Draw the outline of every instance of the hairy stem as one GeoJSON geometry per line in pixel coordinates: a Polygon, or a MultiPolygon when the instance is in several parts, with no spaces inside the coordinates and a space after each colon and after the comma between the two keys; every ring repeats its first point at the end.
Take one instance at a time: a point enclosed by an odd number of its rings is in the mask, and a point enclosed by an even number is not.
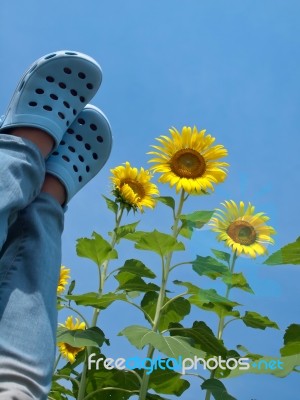
{"type": "MultiPolygon", "coordinates": [[[[221,315],[219,322],[218,331],[217,335],[218,339],[221,339],[223,334],[224,329],[225,317],[224,315],[221,315]]],[[[235,251],[232,257],[230,269],[230,274],[232,275],[234,271],[235,264],[237,257],[236,253],[235,251]]],[[[227,284],[227,287],[225,297],[227,299],[229,299],[229,295],[232,287],[230,284],[227,284]]]]}
{"type": "Polygon", "coordinates": [[[53,372],[54,374],[56,370],[59,362],[61,358],[61,354],[60,352],[55,362],[53,370],[53,372]]]}
{"type": "MultiPolygon", "coordinates": [[[[152,329],[153,332],[157,332],[159,325],[162,313],[165,297],[166,288],[170,271],[171,263],[173,253],[171,250],[162,260],[162,277],[158,300],[157,302],[155,314],[152,329]]],[[[172,236],[177,239],[180,229],[179,224],[183,206],[185,199],[185,194],[184,190],[182,190],[178,207],[177,211],[174,215],[174,223],[172,229],[172,236]]],[[[146,399],[149,383],[150,375],[146,375],[146,369],[143,374],[141,386],[139,396],[139,400],[144,400],[146,399]]],[[[147,358],[152,359],[155,349],[152,345],[149,345],[147,353],[147,358]]]]}
{"type": "Polygon", "coordinates": [[[170,272],[171,271],[179,266],[186,265],[192,265],[193,263],[193,261],[188,261],[186,262],[182,262],[174,265],[170,268],[170,272]]]}
{"type": "MultiPolygon", "coordinates": [[[[78,393],[77,400],[83,400],[85,395],[86,379],[87,372],[88,366],[88,359],[91,352],[90,348],[87,348],[86,355],[81,376],[80,384],[78,393]]],[[[103,265],[98,265],[99,277],[99,282],[98,297],[101,297],[104,289],[104,285],[106,278],[108,265],[110,264],[108,259],[103,262],[103,265]]],[[[116,232],[120,225],[121,221],[123,215],[124,207],[121,206],[116,216],[115,223],[115,229],[113,230],[110,245],[113,250],[115,246],[117,241],[117,236],[116,232]]],[[[95,308],[93,313],[91,325],[89,326],[93,327],[97,325],[98,318],[100,313],[100,309],[95,308]]]]}
{"type": "MultiPolygon", "coordinates": [[[[221,314],[219,321],[217,335],[217,337],[220,341],[222,338],[225,325],[225,316],[221,314]]],[[[231,263],[229,269],[230,274],[232,275],[234,271],[235,263],[237,259],[237,255],[235,251],[232,256],[231,263]]],[[[229,299],[229,296],[231,288],[232,288],[230,284],[227,284],[227,287],[225,297],[227,299],[229,299]]],[[[211,392],[208,390],[206,393],[205,400],[210,400],[211,398],[211,392]]],[[[210,379],[213,379],[215,375],[216,370],[212,370],[210,375],[210,379]]]]}

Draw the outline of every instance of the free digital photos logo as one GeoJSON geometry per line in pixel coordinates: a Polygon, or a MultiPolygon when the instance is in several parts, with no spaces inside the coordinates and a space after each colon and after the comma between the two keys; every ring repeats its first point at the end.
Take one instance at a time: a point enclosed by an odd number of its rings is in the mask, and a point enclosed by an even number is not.
{"type": "Polygon", "coordinates": [[[233,370],[237,369],[242,370],[248,370],[252,368],[259,370],[274,370],[278,369],[283,370],[284,363],[279,359],[261,359],[253,362],[247,357],[237,359],[235,358],[222,359],[222,357],[213,357],[206,359],[195,356],[194,358],[184,358],[180,356],[177,358],[154,358],[154,359],[143,357],[115,358],[105,358],[101,356],[97,357],[96,353],[91,353],[88,358],[88,369],[94,369],[98,370],[102,368],[109,370],[115,369],[122,370],[145,369],[147,375],[151,374],[154,370],[171,370],[179,372],[184,375],[188,371],[196,371],[200,369],[212,371],[218,368],[222,370],[233,370]]]}

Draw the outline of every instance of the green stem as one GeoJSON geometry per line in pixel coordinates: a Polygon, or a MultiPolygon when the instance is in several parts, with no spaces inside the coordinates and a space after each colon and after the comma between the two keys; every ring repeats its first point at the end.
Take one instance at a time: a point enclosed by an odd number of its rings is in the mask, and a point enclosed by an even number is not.
{"type": "Polygon", "coordinates": [[[105,279],[106,280],[108,280],[110,276],[114,274],[116,272],[120,270],[120,268],[116,268],[113,270],[108,274],[107,275],[105,279]]]}
{"type": "Polygon", "coordinates": [[[182,297],[188,294],[188,292],[186,291],[184,292],[179,294],[170,299],[162,306],[161,310],[162,310],[167,307],[174,301],[177,299],[182,297]]]}
{"type": "Polygon", "coordinates": [[[79,382],[75,379],[71,377],[68,375],[55,374],[52,376],[58,379],[65,379],[70,381],[71,382],[76,384],[78,388],[79,386],[79,382]]]}
{"type": "MultiPolygon", "coordinates": [[[[222,313],[219,320],[219,322],[217,336],[220,341],[222,338],[225,325],[225,317],[222,313]]],[[[232,275],[234,271],[235,263],[238,257],[235,251],[232,256],[231,263],[230,267],[229,268],[230,274],[232,275]]],[[[231,288],[232,288],[230,284],[227,284],[227,287],[225,297],[227,299],[229,299],[229,296],[231,288]]],[[[210,400],[211,396],[211,392],[208,390],[206,393],[205,400],[210,400]]],[[[210,379],[213,379],[215,375],[216,370],[213,370],[210,375],[210,379]]]]}
{"type": "Polygon", "coordinates": [[[191,376],[196,377],[202,380],[203,381],[207,380],[206,379],[206,378],[198,374],[194,373],[186,373],[182,376],[191,376]]]}
{"type": "Polygon", "coordinates": [[[239,317],[235,317],[237,318],[233,318],[227,321],[224,325],[224,330],[225,328],[226,327],[230,324],[230,323],[234,321],[242,319],[239,317]]]}
{"type": "Polygon", "coordinates": [[[176,264],[171,267],[170,268],[170,272],[177,267],[183,265],[192,265],[193,263],[193,261],[186,261],[188,262],[183,262],[176,264]]]}
{"type": "MultiPolygon", "coordinates": [[[[153,324],[152,331],[157,332],[159,325],[160,321],[165,298],[166,287],[170,271],[171,263],[173,253],[172,251],[166,255],[164,259],[162,256],[162,277],[158,300],[157,301],[156,309],[153,324]]],[[[182,190],[178,207],[177,211],[174,215],[174,223],[172,229],[173,230],[172,235],[174,239],[177,239],[180,229],[179,225],[180,217],[185,199],[185,192],[186,191],[182,190]]],[[[141,387],[140,386],[139,400],[145,400],[147,395],[149,383],[150,375],[146,375],[146,370],[144,370],[141,387]]],[[[147,353],[147,358],[152,359],[155,349],[152,345],[149,345],[147,353]]]]}
{"type": "Polygon", "coordinates": [[[147,319],[151,326],[153,326],[154,322],[148,313],[141,307],[133,302],[132,302],[128,300],[126,300],[126,304],[127,303],[133,306],[141,311],[144,315],[146,319],[147,319]]]}
{"type": "MultiPolygon", "coordinates": [[[[91,353],[89,346],[86,350],[86,355],[81,376],[80,384],[78,393],[77,400],[83,400],[85,395],[86,384],[86,380],[88,364],[88,358],[91,353]]],[[[108,265],[110,264],[108,259],[103,262],[103,265],[98,265],[99,277],[99,282],[98,297],[101,297],[104,289],[104,285],[106,278],[108,265]]],[[[124,210],[124,206],[120,206],[120,208],[116,216],[115,222],[115,229],[113,230],[110,245],[113,250],[117,241],[117,236],[116,232],[120,225],[124,210]]],[[[100,313],[100,309],[95,308],[93,313],[92,320],[90,326],[93,327],[97,325],[98,318],[100,313]]]]}
{"type": "Polygon", "coordinates": [[[138,380],[141,386],[142,382],[142,379],[139,374],[135,371],[131,369],[124,369],[124,372],[125,370],[128,374],[132,373],[138,380]]]}
{"type": "Polygon", "coordinates": [[[54,374],[57,368],[59,362],[61,358],[61,354],[60,352],[55,362],[53,370],[53,374],[54,374]]]}
{"type": "MultiPolygon", "coordinates": [[[[217,335],[218,339],[221,339],[223,334],[224,328],[225,316],[223,315],[221,315],[219,322],[218,330],[218,334],[217,335]]],[[[230,269],[230,274],[232,275],[234,271],[235,263],[237,259],[238,255],[237,257],[236,253],[235,251],[232,257],[230,269]]],[[[232,286],[229,284],[227,284],[227,287],[225,297],[227,299],[229,299],[230,289],[231,291],[232,286]]]]}

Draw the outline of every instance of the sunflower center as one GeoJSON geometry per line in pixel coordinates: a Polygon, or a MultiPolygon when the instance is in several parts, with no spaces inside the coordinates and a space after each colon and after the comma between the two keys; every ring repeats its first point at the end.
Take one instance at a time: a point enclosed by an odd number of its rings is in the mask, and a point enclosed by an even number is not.
{"type": "Polygon", "coordinates": [[[226,233],[229,235],[231,239],[238,243],[242,245],[250,246],[252,244],[256,241],[256,232],[252,225],[246,221],[239,220],[232,222],[229,226],[226,233]]]}
{"type": "Polygon", "coordinates": [[[201,177],[204,173],[206,169],[206,163],[204,157],[198,152],[192,149],[186,148],[187,149],[182,149],[176,152],[172,157],[170,161],[170,167],[173,173],[180,177],[185,178],[197,178],[201,177]]]}
{"type": "Polygon", "coordinates": [[[125,184],[127,184],[138,197],[139,199],[143,199],[145,196],[145,192],[144,188],[142,184],[136,181],[134,181],[130,179],[125,179],[124,178],[123,183],[122,187],[125,184]]]}

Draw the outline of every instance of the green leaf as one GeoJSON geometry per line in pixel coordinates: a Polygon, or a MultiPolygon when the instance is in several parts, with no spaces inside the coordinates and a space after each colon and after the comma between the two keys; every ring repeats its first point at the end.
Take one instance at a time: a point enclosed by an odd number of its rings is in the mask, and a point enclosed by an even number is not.
{"type": "Polygon", "coordinates": [[[137,221],[137,222],[121,226],[114,230],[116,234],[116,242],[119,243],[121,239],[122,238],[123,238],[129,234],[134,233],[137,225],[139,224],[139,221],[137,221]]]}
{"type": "MultiPolygon", "coordinates": [[[[131,370],[105,369],[103,362],[106,358],[102,355],[98,357],[103,359],[97,364],[97,369],[94,368],[88,371],[87,384],[87,395],[98,389],[109,387],[124,389],[132,392],[132,393],[128,393],[121,390],[111,391],[107,390],[96,393],[93,399],[106,399],[123,400],[123,395],[125,399],[131,397],[134,391],[139,391],[140,384],[135,374],[129,372],[131,370]],[[107,391],[110,395],[107,397],[107,391]]],[[[149,388],[160,393],[173,394],[179,396],[189,387],[189,383],[183,379],[181,379],[181,375],[171,370],[158,370],[154,369],[150,375],[149,388]]],[[[156,400],[165,400],[164,398],[154,394],[147,394],[147,399],[156,400]]],[[[135,373],[141,374],[141,370],[137,368],[134,368],[135,373]]],[[[97,357],[93,358],[97,361],[97,357]]]]}
{"type": "Polygon", "coordinates": [[[72,280],[69,286],[67,294],[70,295],[71,295],[75,287],[76,281],[74,280],[72,280]]]}
{"type": "Polygon", "coordinates": [[[104,200],[105,199],[107,206],[107,208],[115,214],[117,214],[118,210],[118,204],[116,203],[112,200],[103,195],[104,200]]]}
{"type": "Polygon", "coordinates": [[[243,274],[244,273],[238,273],[230,274],[229,272],[229,274],[223,277],[222,279],[225,284],[230,285],[231,288],[236,288],[252,293],[254,293],[243,274]]]}
{"type": "MultiPolygon", "coordinates": [[[[190,313],[190,309],[191,307],[189,301],[181,297],[174,300],[161,311],[161,317],[158,329],[162,331],[168,328],[169,324],[172,322],[180,322],[184,317],[190,313]]],[[[158,293],[151,291],[153,292],[147,292],[141,302],[141,306],[150,317],[154,319],[158,298],[158,293]]],[[[171,299],[165,297],[164,304],[171,299]]]]}
{"type": "Polygon", "coordinates": [[[63,400],[68,400],[68,399],[67,395],[73,397],[74,397],[72,392],[70,390],[56,382],[55,378],[54,376],[50,392],[48,396],[48,399],[63,400]]]}
{"type": "Polygon", "coordinates": [[[214,249],[211,249],[214,255],[220,260],[227,262],[228,264],[230,263],[231,255],[231,254],[226,252],[214,249]]]}
{"type": "Polygon", "coordinates": [[[77,240],[76,250],[79,257],[84,257],[89,259],[95,262],[100,267],[105,260],[113,259],[117,259],[117,254],[116,250],[112,249],[111,245],[100,235],[93,231],[92,239],[86,238],[82,238],[77,240]]]}
{"type": "Polygon", "coordinates": [[[89,306],[100,309],[105,309],[112,303],[117,300],[121,300],[126,301],[127,299],[125,294],[118,294],[111,292],[106,294],[100,295],[99,294],[99,293],[94,292],[91,292],[80,295],[76,295],[66,296],[69,300],[73,300],[77,305],[89,306]]]}
{"type": "Polygon", "coordinates": [[[169,399],[161,397],[161,396],[155,394],[149,393],[147,393],[146,400],[169,400],[169,399]]]}
{"type": "Polygon", "coordinates": [[[138,394],[140,384],[136,375],[127,371],[114,368],[115,369],[106,369],[103,364],[106,356],[100,355],[99,358],[95,358],[96,362],[100,357],[104,360],[100,362],[99,361],[97,369],[95,368],[88,370],[86,382],[86,395],[90,395],[89,399],[94,400],[128,400],[134,393],[138,394]],[[110,390],[107,388],[112,388],[115,390],[110,390]],[[106,388],[106,390],[100,390],[106,388]],[[95,392],[95,395],[91,394],[95,392]]]}
{"type": "Polygon", "coordinates": [[[150,232],[144,231],[136,231],[132,233],[125,236],[125,239],[135,242],[139,240],[142,236],[150,232]]]}
{"type": "Polygon", "coordinates": [[[185,249],[185,248],[182,242],[178,242],[173,236],[155,230],[151,232],[145,232],[139,231],[128,235],[124,238],[135,241],[135,247],[138,249],[151,251],[156,253],[162,257],[169,253],[173,251],[181,251],[185,249]]]}
{"type": "Polygon", "coordinates": [[[282,356],[288,356],[298,354],[300,354],[300,324],[291,324],[287,329],[284,336],[284,347],[280,349],[280,352],[282,356]]]}
{"type": "Polygon", "coordinates": [[[215,211],[197,211],[190,214],[182,215],[181,214],[180,219],[182,222],[182,226],[180,232],[181,235],[188,238],[191,238],[194,229],[200,229],[207,223],[208,223],[212,216],[214,212],[215,211]]]}
{"type": "Polygon", "coordinates": [[[230,395],[227,391],[224,385],[220,380],[214,379],[207,379],[200,387],[204,390],[209,390],[212,394],[215,400],[237,400],[237,399],[230,395]]]}
{"type": "MultiPolygon", "coordinates": [[[[219,379],[224,379],[228,377],[230,375],[231,369],[229,369],[226,365],[222,368],[218,367],[215,371],[216,371],[214,377],[214,378],[219,379]]],[[[227,360],[232,359],[232,358],[237,360],[241,358],[240,354],[235,350],[234,349],[229,349],[225,358],[227,360]]]]}
{"type": "Polygon", "coordinates": [[[250,352],[245,346],[241,345],[238,345],[236,346],[238,350],[245,353],[245,358],[248,358],[254,361],[262,358],[264,356],[259,354],[250,352]]]}
{"type": "Polygon", "coordinates": [[[200,308],[205,310],[214,312],[221,316],[230,316],[239,317],[240,313],[236,310],[233,310],[233,308],[240,305],[239,303],[229,300],[224,297],[219,295],[214,289],[205,290],[198,287],[188,282],[174,281],[175,284],[181,285],[187,287],[188,291],[191,295],[189,298],[189,302],[200,308]]]}
{"type": "Polygon", "coordinates": [[[128,259],[130,260],[126,260],[124,266],[123,266],[118,270],[121,272],[128,272],[141,277],[153,278],[157,277],[156,276],[153,271],[146,267],[141,261],[134,259],[128,259]]]}
{"type": "Polygon", "coordinates": [[[188,381],[181,379],[181,374],[178,373],[172,370],[167,370],[157,369],[152,372],[150,376],[149,385],[149,389],[153,389],[158,393],[169,394],[173,394],[177,396],[181,396],[184,391],[188,389],[190,385],[188,381]]]}
{"type": "Polygon", "coordinates": [[[233,288],[239,288],[239,289],[253,293],[253,291],[247,282],[246,279],[242,273],[231,274],[227,266],[214,258],[209,256],[205,257],[197,256],[196,260],[193,263],[193,270],[201,276],[203,275],[215,280],[217,278],[221,277],[224,282],[225,283],[233,288]]]}
{"type": "Polygon", "coordinates": [[[296,342],[300,341],[300,324],[291,324],[287,329],[284,336],[284,344],[287,344],[292,342],[296,342]]]}
{"type": "Polygon", "coordinates": [[[155,291],[159,291],[160,289],[161,288],[153,283],[147,283],[140,277],[133,274],[129,272],[119,272],[115,277],[118,281],[119,283],[119,287],[115,290],[119,291],[124,290],[130,292],[135,291],[142,292],[155,291]]]}
{"type": "Polygon", "coordinates": [[[193,263],[193,270],[202,277],[203,275],[215,280],[215,279],[224,275],[228,273],[228,267],[214,258],[209,256],[205,257],[200,256],[198,255],[196,259],[193,263]]]}
{"type": "Polygon", "coordinates": [[[203,227],[211,218],[214,212],[215,211],[197,211],[190,214],[182,215],[181,214],[180,219],[183,221],[188,221],[194,224],[194,228],[195,227],[199,229],[203,227]]]}
{"type": "Polygon", "coordinates": [[[295,368],[300,366],[300,355],[299,354],[280,358],[267,356],[261,358],[253,363],[250,363],[250,368],[244,370],[237,368],[231,371],[230,377],[235,377],[244,375],[249,373],[262,375],[265,374],[272,375],[283,378],[287,376],[292,372],[294,372],[295,368]]]}
{"type": "Polygon", "coordinates": [[[191,341],[186,338],[175,336],[163,336],[162,334],[154,332],[151,330],[142,326],[133,325],[126,328],[118,334],[127,337],[130,343],[139,349],[141,349],[145,346],[150,344],[158,350],[166,355],[166,356],[177,359],[181,357],[182,359],[186,358],[190,358],[194,356],[202,357],[206,356],[204,352],[191,346],[191,341]]]}
{"type": "Polygon", "coordinates": [[[173,209],[174,212],[175,208],[175,201],[173,197],[169,196],[160,196],[156,197],[156,200],[164,204],[173,209]]]}
{"type": "Polygon", "coordinates": [[[63,342],[68,344],[74,347],[97,346],[102,346],[105,340],[104,333],[98,327],[94,327],[83,330],[83,329],[70,330],[63,327],[59,327],[57,331],[57,342],[63,342]]]}
{"type": "Polygon", "coordinates": [[[284,377],[286,376],[295,370],[296,367],[300,367],[300,354],[296,354],[294,355],[283,357],[280,359],[282,363],[283,369],[281,370],[282,369],[275,370],[274,376],[275,375],[279,377],[284,377]]]}
{"type": "Polygon", "coordinates": [[[285,246],[271,255],[268,259],[264,261],[264,264],[271,265],[278,265],[289,264],[300,265],[300,236],[296,241],[285,246]]]}
{"type": "Polygon", "coordinates": [[[279,329],[278,325],[267,317],[261,315],[256,312],[252,312],[246,311],[245,315],[241,318],[245,324],[249,327],[253,327],[252,328],[265,330],[267,327],[272,328],[279,329]]]}
{"type": "Polygon", "coordinates": [[[127,297],[131,299],[134,299],[140,296],[140,292],[136,291],[131,291],[127,293],[126,292],[127,297]]]}
{"type": "Polygon", "coordinates": [[[64,301],[63,300],[61,297],[57,297],[57,307],[56,307],[58,311],[62,310],[64,307],[64,305],[60,303],[62,302],[60,301],[64,301]]]}
{"type": "Polygon", "coordinates": [[[220,340],[216,338],[212,330],[202,321],[194,321],[192,328],[185,328],[181,325],[176,323],[172,323],[169,325],[169,329],[171,336],[181,336],[189,338],[193,340],[193,346],[211,355],[226,357],[227,351],[223,344],[220,340]]]}

